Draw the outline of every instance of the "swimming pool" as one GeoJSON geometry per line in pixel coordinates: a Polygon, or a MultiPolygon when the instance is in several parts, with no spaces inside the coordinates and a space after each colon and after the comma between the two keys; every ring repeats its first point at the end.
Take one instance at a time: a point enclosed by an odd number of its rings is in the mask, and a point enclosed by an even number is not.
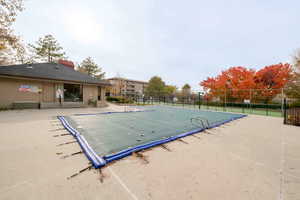
{"type": "Polygon", "coordinates": [[[193,134],[198,133],[206,129],[212,128],[242,117],[247,115],[229,113],[208,111],[164,106],[144,106],[141,111],[121,112],[110,112],[91,114],[79,114],[68,116],[60,116],[58,117],[64,126],[77,140],[84,152],[95,168],[101,167],[110,162],[127,156],[134,152],[138,151],[162,144],[193,134]]]}

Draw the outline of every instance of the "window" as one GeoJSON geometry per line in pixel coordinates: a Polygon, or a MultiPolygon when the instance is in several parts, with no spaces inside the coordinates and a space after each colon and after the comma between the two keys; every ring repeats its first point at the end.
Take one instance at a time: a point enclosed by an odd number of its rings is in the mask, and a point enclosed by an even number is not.
{"type": "Polygon", "coordinates": [[[82,86],[83,85],[77,84],[64,84],[64,101],[67,102],[82,102],[83,97],[82,86]]]}

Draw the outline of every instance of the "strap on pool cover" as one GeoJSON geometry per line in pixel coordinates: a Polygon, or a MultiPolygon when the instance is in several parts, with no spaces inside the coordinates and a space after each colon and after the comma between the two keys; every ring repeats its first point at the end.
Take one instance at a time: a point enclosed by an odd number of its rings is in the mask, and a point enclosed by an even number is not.
{"type": "Polygon", "coordinates": [[[58,116],[58,118],[61,122],[64,127],[73,135],[81,147],[83,151],[87,157],[92,163],[95,168],[99,168],[105,165],[106,163],[106,161],[102,158],[98,156],[95,152],[90,146],[86,140],[83,135],[82,135],[67,122],[63,116],[58,116]]]}

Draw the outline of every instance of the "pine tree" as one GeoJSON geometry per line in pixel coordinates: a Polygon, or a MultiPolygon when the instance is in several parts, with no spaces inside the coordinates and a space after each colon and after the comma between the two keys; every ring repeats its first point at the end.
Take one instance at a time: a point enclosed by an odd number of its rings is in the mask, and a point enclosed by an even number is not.
{"type": "Polygon", "coordinates": [[[41,61],[54,62],[59,59],[62,58],[64,58],[65,54],[66,53],[62,51],[63,49],[58,42],[53,36],[50,34],[40,38],[39,39],[36,43],[36,45],[30,44],[29,45],[29,46],[35,57],[37,59],[41,61]]]}
{"type": "Polygon", "coordinates": [[[105,75],[105,72],[102,72],[102,68],[101,68],[95,63],[91,57],[87,57],[87,58],[83,60],[81,64],[79,65],[78,70],[79,71],[83,73],[85,73],[89,75],[98,79],[103,79],[105,75]]]}
{"type": "Polygon", "coordinates": [[[182,91],[183,95],[186,95],[184,96],[189,95],[191,94],[191,86],[189,84],[185,84],[182,88],[182,91]]]}

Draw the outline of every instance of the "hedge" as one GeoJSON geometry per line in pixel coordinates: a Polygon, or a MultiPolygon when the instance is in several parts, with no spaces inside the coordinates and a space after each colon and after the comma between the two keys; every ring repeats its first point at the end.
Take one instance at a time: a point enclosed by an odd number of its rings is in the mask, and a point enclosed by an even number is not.
{"type": "Polygon", "coordinates": [[[134,103],[134,101],[128,98],[123,97],[119,96],[116,96],[114,97],[109,96],[105,99],[108,99],[106,100],[110,102],[121,103],[134,103]]]}

